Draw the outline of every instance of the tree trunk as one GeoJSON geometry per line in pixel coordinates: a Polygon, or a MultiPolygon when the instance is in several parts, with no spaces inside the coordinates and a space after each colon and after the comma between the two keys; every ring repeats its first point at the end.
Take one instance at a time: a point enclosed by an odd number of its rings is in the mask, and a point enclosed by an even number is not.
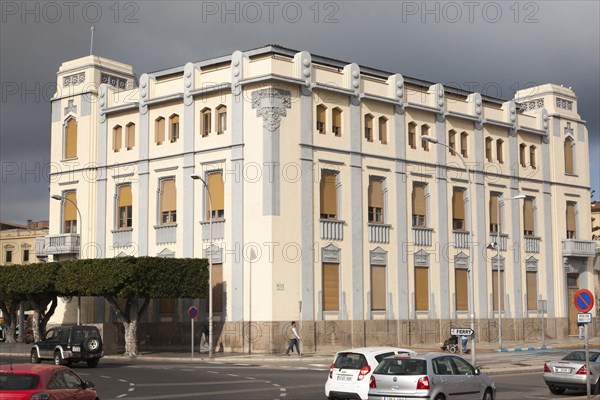
{"type": "Polygon", "coordinates": [[[119,321],[123,323],[125,331],[125,355],[131,357],[137,357],[139,354],[138,350],[137,335],[138,322],[141,316],[147,309],[149,302],[149,298],[145,298],[141,308],[139,306],[139,302],[138,298],[131,298],[127,299],[123,310],[121,309],[115,297],[111,296],[105,296],[106,300],[112,305],[119,321]]]}
{"type": "Polygon", "coordinates": [[[138,353],[137,334],[138,323],[137,318],[130,322],[123,322],[125,330],[125,355],[131,357],[136,357],[140,354],[138,353]]]}
{"type": "Polygon", "coordinates": [[[18,305],[8,303],[0,302],[0,309],[2,310],[5,322],[6,329],[5,334],[6,343],[16,343],[16,337],[15,339],[17,316],[16,309],[18,309],[18,305]]]}
{"type": "Polygon", "coordinates": [[[34,339],[34,342],[38,342],[40,340],[41,336],[40,329],[40,325],[39,320],[40,322],[41,316],[39,310],[35,309],[34,310],[33,317],[31,325],[32,330],[34,339]]]}

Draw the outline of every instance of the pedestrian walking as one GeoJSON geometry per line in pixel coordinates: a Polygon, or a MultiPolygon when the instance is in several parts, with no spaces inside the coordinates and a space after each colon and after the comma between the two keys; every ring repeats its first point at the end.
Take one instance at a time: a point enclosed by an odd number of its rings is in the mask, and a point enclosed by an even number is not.
{"type": "Polygon", "coordinates": [[[295,321],[291,321],[291,326],[288,332],[289,345],[285,353],[285,355],[290,356],[290,351],[293,351],[293,347],[295,347],[299,357],[301,354],[299,347],[299,343],[300,337],[297,330],[295,321]]]}
{"type": "Polygon", "coordinates": [[[584,330],[585,324],[581,322],[578,322],[578,332],[579,340],[583,340],[584,338],[584,330]]]}
{"type": "Polygon", "coordinates": [[[462,349],[463,353],[467,353],[467,345],[469,336],[465,335],[462,335],[461,337],[462,345],[462,349]]]}

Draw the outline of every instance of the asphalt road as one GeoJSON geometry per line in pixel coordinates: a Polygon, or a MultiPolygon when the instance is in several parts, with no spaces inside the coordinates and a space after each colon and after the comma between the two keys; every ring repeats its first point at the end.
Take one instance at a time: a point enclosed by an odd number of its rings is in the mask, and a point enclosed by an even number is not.
{"type": "MultiPolygon", "coordinates": [[[[328,369],[326,364],[296,363],[267,363],[253,364],[181,362],[136,361],[105,359],[100,362],[97,368],[92,369],[83,364],[74,364],[72,368],[86,380],[94,382],[102,400],[124,399],[128,400],[197,399],[222,400],[314,400],[325,399],[323,388],[328,369]]],[[[497,400],[578,398],[585,399],[585,393],[568,391],[562,396],[552,395],[545,386],[541,372],[525,372],[493,376],[498,388],[497,400]]],[[[536,355],[496,355],[495,361],[500,362],[502,357],[513,362],[520,357],[536,357],[536,355]]],[[[14,357],[13,362],[28,362],[24,357],[14,357]]],[[[557,354],[550,355],[541,356],[547,358],[555,358],[557,354]]]]}

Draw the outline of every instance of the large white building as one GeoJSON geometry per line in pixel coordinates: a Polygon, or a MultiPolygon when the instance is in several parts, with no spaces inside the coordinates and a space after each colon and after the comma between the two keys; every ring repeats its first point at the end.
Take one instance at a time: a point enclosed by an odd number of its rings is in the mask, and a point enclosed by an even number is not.
{"type": "MultiPolygon", "coordinates": [[[[576,312],[572,300],[576,290],[594,285],[592,258],[595,252],[590,231],[588,136],[584,121],[577,112],[577,98],[571,88],[548,84],[517,92],[514,99],[503,100],[321,56],[271,45],[139,76],[127,65],[93,55],[66,62],[58,69],[58,90],[52,101],[51,195],[64,197],[62,202],[50,200],[50,231],[45,248],[55,259],[117,256],[212,257],[217,344],[225,350],[247,347],[243,325],[252,320],[251,338],[254,350],[271,351],[283,348],[285,326],[292,320],[301,320],[304,346],[441,342],[451,326],[469,325],[469,267],[473,264],[473,300],[478,340],[497,341],[498,303],[503,307],[503,338],[521,340],[540,338],[539,299],[547,303],[546,335],[559,338],[576,333],[576,312]],[[421,140],[425,135],[438,139],[439,145],[421,140]],[[211,194],[209,202],[204,182],[191,176],[203,177],[211,194]]],[[[151,343],[162,344],[164,327],[189,321],[185,312],[191,301],[155,300],[146,319],[151,343]]],[[[83,322],[109,322],[113,316],[102,302],[87,302],[83,322]]]]}

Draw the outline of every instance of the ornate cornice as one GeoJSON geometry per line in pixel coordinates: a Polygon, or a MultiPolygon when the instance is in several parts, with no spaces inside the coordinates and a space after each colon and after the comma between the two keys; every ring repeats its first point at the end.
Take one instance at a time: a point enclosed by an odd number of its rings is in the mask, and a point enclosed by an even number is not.
{"type": "Polygon", "coordinates": [[[287,115],[287,109],[291,108],[291,92],[285,90],[273,88],[267,88],[252,92],[251,98],[252,100],[252,108],[257,110],[257,116],[263,118],[263,127],[272,132],[278,129],[280,125],[281,118],[287,115]]]}

